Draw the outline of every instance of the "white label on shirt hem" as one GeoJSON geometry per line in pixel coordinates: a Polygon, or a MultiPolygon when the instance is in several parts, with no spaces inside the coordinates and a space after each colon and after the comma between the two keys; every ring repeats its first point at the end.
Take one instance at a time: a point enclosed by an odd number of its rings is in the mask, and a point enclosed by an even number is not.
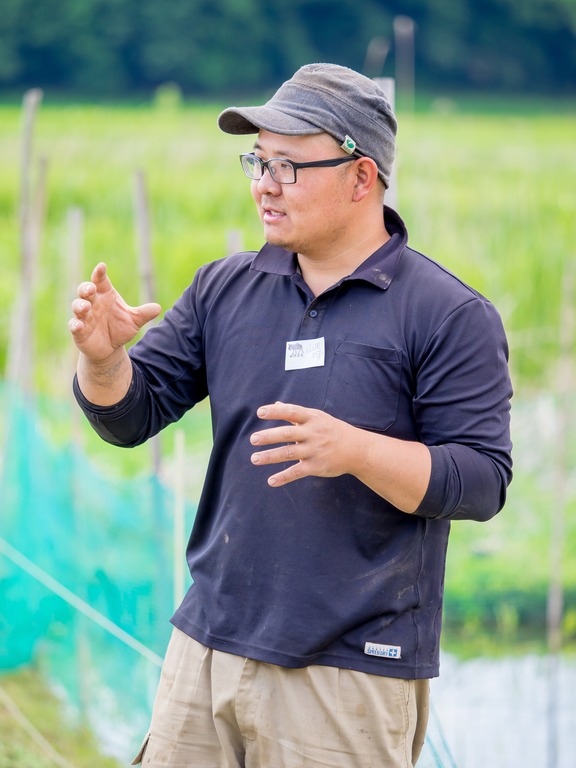
{"type": "Polygon", "coordinates": [[[364,654],[395,659],[401,659],[401,646],[395,646],[365,642],[364,654]]]}
{"type": "Polygon", "coordinates": [[[285,361],[285,370],[296,370],[314,367],[320,367],[325,365],[325,342],[324,337],[313,339],[289,341],[286,344],[285,361]]]}

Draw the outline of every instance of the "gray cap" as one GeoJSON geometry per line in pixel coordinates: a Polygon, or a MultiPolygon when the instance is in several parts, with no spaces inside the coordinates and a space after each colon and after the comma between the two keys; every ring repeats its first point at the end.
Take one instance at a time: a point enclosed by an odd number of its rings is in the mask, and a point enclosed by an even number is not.
{"type": "Polygon", "coordinates": [[[284,135],[302,135],[324,133],[332,135],[347,153],[367,156],[375,161],[381,178],[388,188],[394,155],[397,124],[392,108],[383,91],[374,81],[346,67],[332,64],[317,63],[303,66],[287,81],[278,90],[265,105],[252,107],[229,107],[218,116],[218,124],[222,131],[232,134],[255,134],[261,129],[284,135]]]}

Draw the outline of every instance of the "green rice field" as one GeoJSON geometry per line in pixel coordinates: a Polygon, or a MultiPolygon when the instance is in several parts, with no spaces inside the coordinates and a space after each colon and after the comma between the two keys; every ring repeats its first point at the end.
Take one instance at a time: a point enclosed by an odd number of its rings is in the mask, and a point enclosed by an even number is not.
{"type": "MultiPolygon", "coordinates": [[[[141,301],[133,210],[134,174],[143,172],[149,196],[157,297],[167,307],[189,282],[198,264],[226,255],[229,241],[240,238],[245,248],[258,248],[261,243],[260,226],[236,155],[251,147],[251,138],[222,135],[215,123],[221,105],[194,105],[164,109],[144,104],[140,106],[54,105],[46,96],[37,116],[34,141],[35,175],[42,162],[46,162],[45,219],[35,280],[36,378],[40,390],[58,395],[64,386],[56,372],[68,347],[66,320],[74,283],[68,259],[69,211],[80,208],[84,220],[82,278],[99,259],[107,261],[112,278],[131,304],[141,301]]],[[[574,220],[576,173],[575,111],[527,109],[489,112],[445,101],[417,114],[400,114],[397,159],[398,209],[408,226],[412,245],[450,268],[496,303],[501,312],[510,337],[512,366],[518,388],[529,390],[550,386],[560,324],[561,288],[567,265],[576,254],[574,220]]],[[[4,362],[10,333],[9,312],[18,288],[18,198],[21,185],[21,109],[15,105],[0,107],[0,245],[2,277],[0,281],[0,364],[4,362]]]]}
{"type": "MultiPolygon", "coordinates": [[[[397,161],[398,211],[408,225],[411,245],[447,266],[493,301],[500,310],[509,336],[515,392],[514,427],[516,473],[506,510],[487,526],[466,523],[454,525],[447,578],[446,642],[471,654],[494,633],[507,638],[524,629],[528,643],[542,644],[549,574],[550,512],[565,504],[564,582],[566,591],[565,638],[576,642],[576,525],[573,495],[560,495],[558,478],[570,474],[575,460],[573,405],[575,387],[568,367],[559,373],[560,338],[563,333],[570,361],[574,354],[571,327],[573,265],[576,260],[576,106],[500,103],[497,109],[443,99],[412,114],[400,114],[397,161]]],[[[233,242],[255,250],[262,244],[260,226],[237,155],[251,148],[252,137],[231,137],[218,132],[216,117],[225,104],[191,104],[162,108],[153,104],[105,106],[52,104],[46,96],[37,116],[34,139],[35,179],[41,163],[46,162],[45,216],[34,283],[34,380],[47,414],[47,429],[60,438],[69,420],[67,407],[73,358],[66,325],[77,281],[88,278],[93,265],[105,259],[112,279],[130,304],[140,303],[143,295],[136,245],[133,205],[135,173],[143,173],[148,191],[156,297],[166,309],[188,285],[199,264],[225,256],[233,242]],[[83,225],[82,267],[76,275],[70,260],[70,211],[81,210],[83,225]]],[[[9,313],[19,289],[19,253],[18,202],[21,183],[21,111],[18,105],[0,105],[0,365],[5,365],[11,330],[9,313]]],[[[140,471],[149,458],[144,446],[127,454],[104,445],[87,433],[89,455],[127,473],[140,471]]],[[[200,408],[186,420],[187,440],[201,456],[209,444],[208,409],[200,408]]]]}

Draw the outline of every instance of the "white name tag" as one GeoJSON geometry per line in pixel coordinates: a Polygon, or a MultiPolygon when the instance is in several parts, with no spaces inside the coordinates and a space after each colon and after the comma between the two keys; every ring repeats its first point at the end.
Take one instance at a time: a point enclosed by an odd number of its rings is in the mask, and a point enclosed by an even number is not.
{"type": "Polygon", "coordinates": [[[401,659],[401,646],[396,646],[386,645],[367,642],[365,644],[364,654],[377,656],[385,658],[401,659]]]}
{"type": "Polygon", "coordinates": [[[324,366],[325,362],[325,342],[324,337],[314,339],[290,341],[286,342],[285,363],[285,370],[294,370],[324,366]]]}

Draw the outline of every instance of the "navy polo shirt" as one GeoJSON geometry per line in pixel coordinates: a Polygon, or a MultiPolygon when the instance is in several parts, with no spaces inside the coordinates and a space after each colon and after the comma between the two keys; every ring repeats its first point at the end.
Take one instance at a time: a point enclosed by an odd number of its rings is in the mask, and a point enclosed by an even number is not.
{"type": "Polygon", "coordinates": [[[507,345],[500,318],[492,304],[441,266],[408,247],[405,227],[395,212],[386,208],[385,221],[392,238],[349,276],[315,298],[299,273],[295,255],[268,243],[258,252],[241,253],[204,265],[174,307],[130,351],[135,373],[128,395],[114,407],[96,407],[87,402],[76,387],[78,400],[99,434],[113,444],[131,446],[142,442],[206,397],[210,396],[214,446],[186,555],[194,582],[172,619],[175,626],[209,647],[289,667],[322,664],[395,677],[418,678],[437,676],[445,558],[450,522],[454,519],[488,520],[502,508],[511,474],[507,345]],[[277,489],[267,486],[267,477],[279,468],[252,465],[250,435],[264,426],[255,414],[259,406],[278,401],[321,409],[360,428],[429,445],[432,456],[432,477],[425,497],[414,515],[402,513],[351,475],[334,478],[308,477],[277,489]]]}

